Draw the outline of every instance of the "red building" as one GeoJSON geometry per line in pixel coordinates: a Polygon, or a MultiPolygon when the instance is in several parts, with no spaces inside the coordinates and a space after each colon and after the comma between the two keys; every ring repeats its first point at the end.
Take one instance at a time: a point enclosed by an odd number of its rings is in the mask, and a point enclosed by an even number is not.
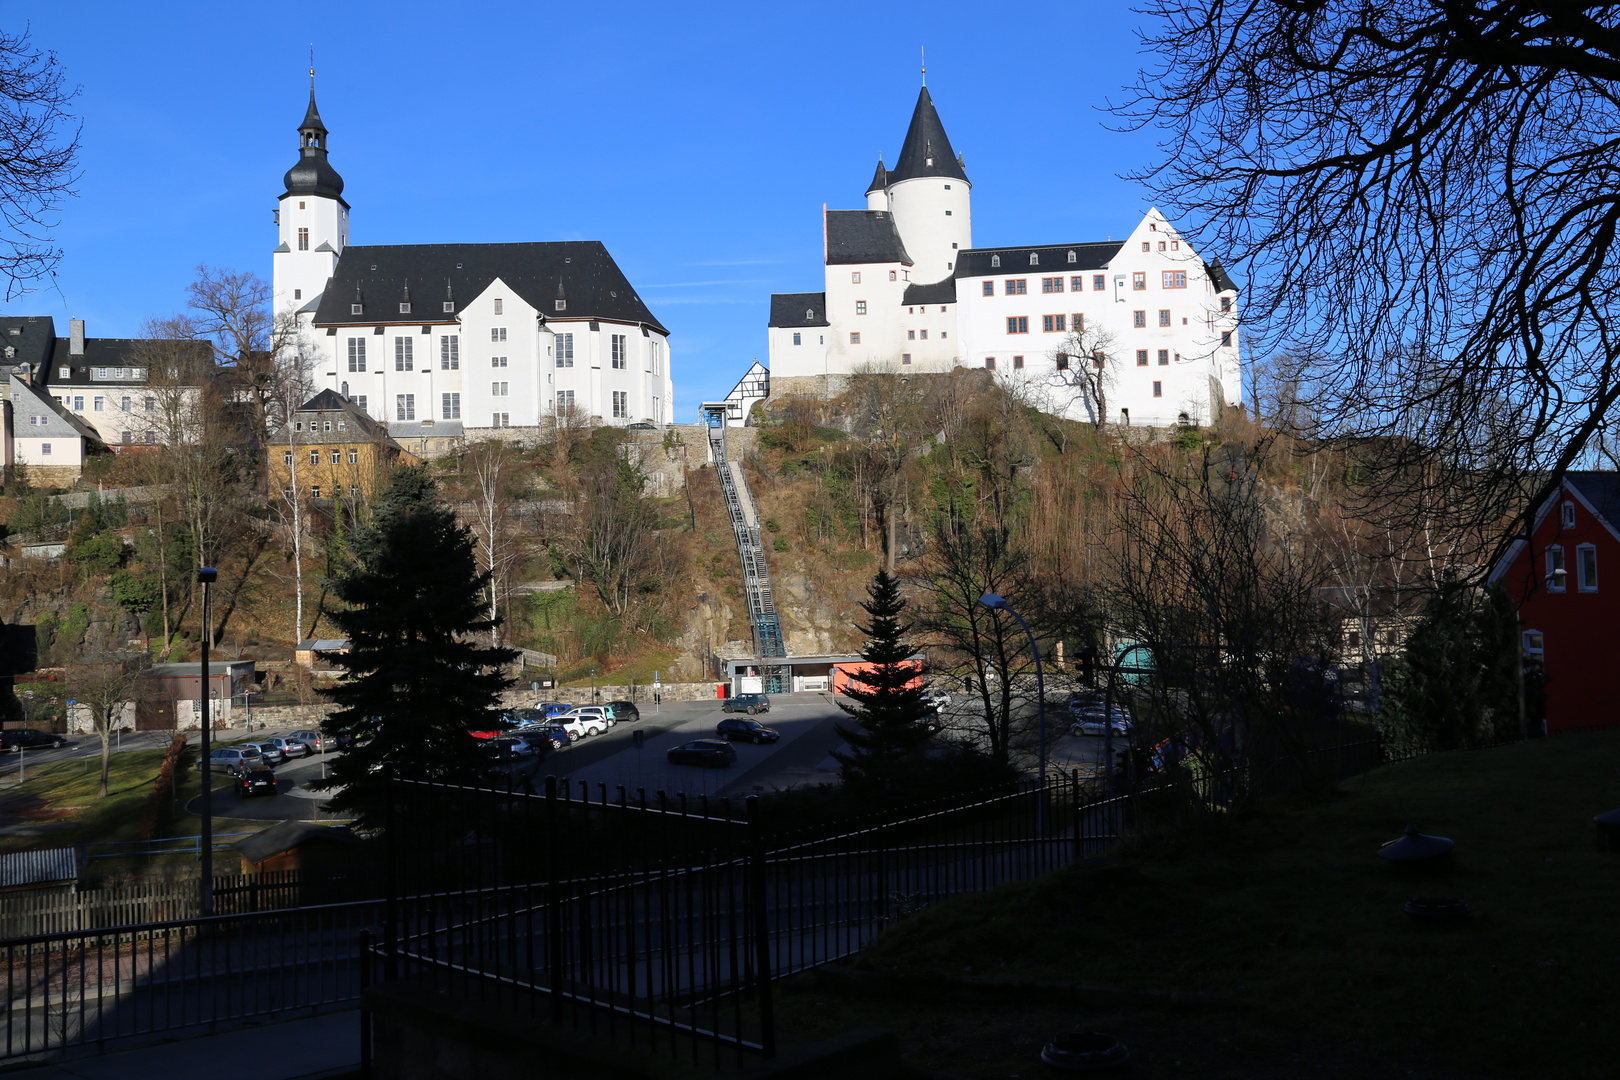
{"type": "Polygon", "coordinates": [[[1504,586],[1518,608],[1526,660],[1543,663],[1546,674],[1547,728],[1548,732],[1620,724],[1620,680],[1615,677],[1615,632],[1620,623],[1620,476],[1612,472],[1572,472],[1566,476],[1562,489],[1542,506],[1534,521],[1529,545],[1519,539],[1493,570],[1488,581],[1504,586]],[[1602,575],[1611,576],[1606,588],[1602,586],[1602,575]]]}

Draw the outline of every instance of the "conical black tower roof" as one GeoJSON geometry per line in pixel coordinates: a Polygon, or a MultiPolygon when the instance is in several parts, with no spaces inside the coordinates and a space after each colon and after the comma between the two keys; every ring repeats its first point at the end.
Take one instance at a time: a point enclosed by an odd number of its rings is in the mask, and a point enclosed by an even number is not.
{"type": "Polygon", "coordinates": [[[306,115],[299,126],[300,140],[300,160],[285,174],[284,181],[287,195],[304,194],[327,196],[343,201],[344,180],[329,163],[327,155],[327,130],[319,115],[312,86],[306,115]]]}
{"type": "Polygon", "coordinates": [[[876,190],[884,190],[889,183],[888,174],[880,156],[872,181],[866,191],[867,195],[876,190]]]}
{"type": "Polygon", "coordinates": [[[921,90],[896,167],[888,172],[887,179],[889,185],[905,180],[922,177],[945,177],[968,181],[965,172],[949,141],[926,86],[921,90]]]}

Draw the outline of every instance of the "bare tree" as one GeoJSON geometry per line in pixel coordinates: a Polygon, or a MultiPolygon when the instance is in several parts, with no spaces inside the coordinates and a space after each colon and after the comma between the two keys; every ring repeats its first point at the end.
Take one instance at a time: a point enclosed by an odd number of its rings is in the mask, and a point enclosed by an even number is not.
{"type": "Polygon", "coordinates": [[[888,572],[894,574],[899,544],[895,533],[908,486],[908,463],[928,433],[931,419],[923,407],[926,399],[921,380],[868,367],[851,375],[844,399],[849,402],[855,435],[863,442],[855,464],[878,524],[888,572]]]}
{"type": "Polygon", "coordinates": [[[67,675],[67,693],[89,713],[93,728],[101,743],[100,798],[107,797],[113,735],[120,726],[127,711],[138,699],[144,673],[142,664],[134,660],[115,658],[98,658],[70,665],[67,675]]]}
{"type": "Polygon", "coordinates": [[[511,532],[512,489],[517,480],[518,451],[508,440],[492,437],[477,445],[468,457],[473,480],[473,529],[480,565],[488,575],[488,591],[491,648],[499,647],[499,603],[508,585],[509,575],[521,552],[511,532]]]}
{"type": "Polygon", "coordinates": [[[588,474],[575,503],[568,543],[570,557],[583,571],[577,576],[592,582],[603,605],[618,616],[629,613],[642,573],[650,561],[653,514],[640,495],[646,480],[631,464],[620,459],[610,466],[595,468],[588,474]]]}
{"type": "Polygon", "coordinates": [[[291,311],[272,312],[272,286],[252,272],[205,266],[197,266],[197,277],[187,288],[190,306],[196,313],[193,324],[195,333],[210,340],[217,364],[235,374],[236,390],[248,406],[250,435],[257,446],[265,446],[270,430],[287,420],[285,385],[288,354],[300,355],[298,321],[291,311]]]}
{"type": "Polygon", "coordinates": [[[303,497],[299,474],[302,463],[298,425],[292,421],[297,411],[313,390],[311,353],[294,321],[289,338],[272,360],[268,388],[273,394],[272,422],[286,440],[289,487],[271,493],[271,499],[291,533],[295,600],[295,640],[304,633],[304,611],[303,548],[306,529],[303,497]]]}
{"type": "Polygon", "coordinates": [[[28,291],[30,284],[52,274],[64,251],[47,240],[63,198],[76,194],[71,187],[77,180],[80,123],[69,109],[81,88],[67,86],[55,52],[34,49],[28,30],[0,33],[0,273],[6,277],[5,299],[9,301],[28,291]]]}
{"type": "MultiPolygon", "coordinates": [[[[1471,498],[1451,512],[1476,525],[1530,514],[1599,435],[1620,397],[1616,335],[1620,309],[1620,191],[1613,182],[1616,128],[1620,128],[1620,11],[1606,6],[1400,0],[1374,5],[1343,0],[1288,5],[1261,0],[1150,0],[1144,48],[1163,68],[1144,72],[1122,114],[1130,121],[1164,131],[1162,164],[1141,174],[1164,207],[1199,235],[1199,246],[1245,269],[1250,283],[1244,314],[1252,351],[1269,337],[1299,356],[1324,358],[1305,373],[1323,431],[1345,439],[1383,437],[1390,440],[1370,481],[1401,491],[1423,476],[1443,488],[1471,487],[1471,498]]],[[[1496,545],[1508,543],[1509,530],[1490,530],[1496,545]]]]}

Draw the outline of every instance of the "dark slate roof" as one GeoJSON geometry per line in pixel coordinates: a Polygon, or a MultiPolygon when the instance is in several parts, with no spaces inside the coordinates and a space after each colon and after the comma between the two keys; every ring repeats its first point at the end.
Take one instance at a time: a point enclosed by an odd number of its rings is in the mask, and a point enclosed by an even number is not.
{"type": "Polygon", "coordinates": [[[866,191],[867,195],[876,190],[884,190],[888,183],[888,174],[880,157],[877,164],[873,179],[866,191]]]}
{"type": "Polygon", "coordinates": [[[1214,262],[1206,264],[1206,271],[1217,292],[1237,291],[1237,287],[1218,260],[1214,262]]]}
{"type": "Polygon", "coordinates": [[[57,338],[52,359],[44,380],[47,385],[55,387],[67,386],[115,389],[122,386],[143,386],[150,383],[149,366],[153,353],[147,350],[154,346],[165,345],[177,350],[188,347],[197,350],[197,359],[206,360],[212,355],[208,342],[197,340],[164,340],[85,338],[83,355],[75,356],[71,354],[71,338],[57,338]],[[92,371],[97,368],[125,369],[126,378],[92,379],[92,371]],[[138,366],[144,371],[139,379],[130,374],[138,366]],[[70,369],[66,379],[60,374],[63,367],[70,369]]]}
{"type": "Polygon", "coordinates": [[[949,304],[955,302],[957,293],[955,277],[951,277],[938,282],[926,284],[909,284],[904,292],[902,302],[907,305],[926,304],[949,304]]]}
{"type": "Polygon", "coordinates": [[[294,420],[310,421],[309,428],[325,413],[341,414],[350,426],[341,431],[293,431],[291,439],[284,424],[269,436],[268,444],[272,446],[342,444],[352,444],[362,440],[373,442],[395,449],[402,449],[394,440],[384,424],[372,418],[351,401],[332,389],[323,389],[295,411],[294,420]]]}
{"type": "Polygon", "coordinates": [[[12,888],[33,885],[40,885],[75,880],[78,876],[78,852],[74,847],[15,852],[0,855],[0,888],[12,888]]]}
{"type": "Polygon", "coordinates": [[[772,294],[769,327],[817,327],[829,325],[826,316],[825,292],[811,293],[772,294]]]}
{"type": "Polygon", "coordinates": [[[1620,529],[1620,474],[1610,471],[1573,471],[1566,474],[1566,480],[1584,496],[1612,528],[1620,529]]]}
{"type": "Polygon", "coordinates": [[[826,262],[830,265],[899,262],[910,266],[913,261],[906,252],[891,214],[886,211],[838,210],[826,212],[826,262]]]}
{"type": "Polygon", "coordinates": [[[102,441],[97,432],[55,400],[48,388],[25,382],[21,376],[12,374],[9,381],[14,417],[14,435],[35,438],[85,438],[98,442],[102,441]],[[44,421],[37,425],[30,421],[37,416],[44,421]]]}
{"type": "Polygon", "coordinates": [[[1031,275],[1051,275],[1103,270],[1124,245],[1122,241],[1031,247],[1013,247],[964,250],[959,253],[955,268],[956,278],[992,276],[1016,273],[1031,275]],[[1031,254],[1038,255],[1038,265],[1030,265],[1031,254]],[[1077,257],[1073,264],[1067,260],[1071,250],[1077,257]],[[1000,266],[992,266],[992,258],[1000,257],[1000,266]]]}
{"type": "Polygon", "coordinates": [[[0,371],[13,372],[23,363],[28,363],[34,371],[50,362],[56,338],[53,318],[49,316],[24,316],[0,315],[0,371]],[[15,349],[13,356],[3,356],[4,348],[15,349]]]}
{"type": "Polygon", "coordinates": [[[294,849],[311,840],[333,841],[345,845],[358,844],[360,839],[345,827],[339,827],[287,820],[234,842],[232,846],[248,861],[257,864],[269,858],[294,849]]]}
{"type": "Polygon", "coordinates": [[[315,315],[315,325],[325,327],[428,324],[454,322],[454,316],[441,312],[447,281],[459,306],[479,295],[498,277],[535,309],[552,318],[560,287],[566,285],[567,311],[556,316],[572,320],[595,319],[645,325],[666,335],[668,331],[651,313],[600,241],[558,241],[554,242],[351,246],[343,252],[315,315]],[[421,310],[404,316],[397,309],[407,283],[411,283],[421,310]],[[358,290],[366,310],[360,315],[350,314],[358,290]]]}
{"type": "Polygon", "coordinates": [[[927,88],[922,87],[895,169],[888,173],[887,184],[920,177],[946,177],[967,181],[963,164],[952,148],[927,88]]]}
{"type": "Polygon", "coordinates": [[[306,116],[300,126],[300,160],[284,175],[285,195],[310,194],[331,197],[348,206],[341,198],[345,182],[328,161],[326,130],[319,116],[312,87],[306,116]],[[319,146],[306,146],[303,135],[307,131],[319,132],[319,146]]]}

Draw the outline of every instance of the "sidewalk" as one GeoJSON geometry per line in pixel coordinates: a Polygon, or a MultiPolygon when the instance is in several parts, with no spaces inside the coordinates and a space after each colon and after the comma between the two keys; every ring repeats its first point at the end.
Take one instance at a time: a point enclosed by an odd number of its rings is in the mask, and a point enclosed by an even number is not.
{"type": "Polygon", "coordinates": [[[152,1077],[167,1080],[217,1080],[224,1075],[234,1080],[321,1080],[356,1073],[359,1067],[359,1011],[355,1009],[292,1020],[247,1025],[224,1033],[196,1036],[139,1048],[48,1063],[25,1069],[21,1074],[31,1080],[126,1080],[137,1077],[152,1077]]]}

